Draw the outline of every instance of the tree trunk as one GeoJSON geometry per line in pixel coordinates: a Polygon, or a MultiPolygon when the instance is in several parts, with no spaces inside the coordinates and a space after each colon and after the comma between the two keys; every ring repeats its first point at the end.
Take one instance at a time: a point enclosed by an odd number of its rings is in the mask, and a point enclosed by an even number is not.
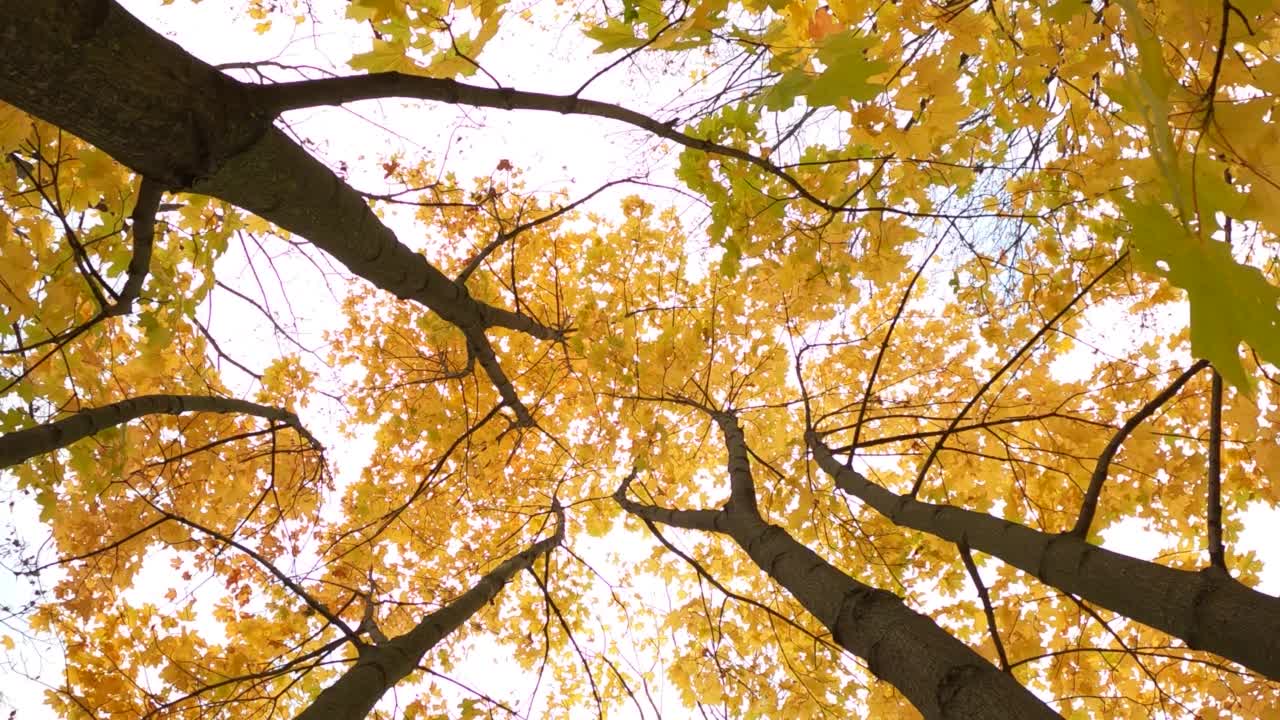
{"type": "Polygon", "coordinates": [[[148,179],[170,190],[192,192],[221,198],[307,240],[338,260],[352,273],[401,298],[416,300],[465,333],[470,350],[504,399],[527,425],[527,411],[500,367],[483,330],[500,326],[548,340],[561,333],[527,316],[473,299],[464,285],[455,282],[404,243],[378,219],[363,196],[272,124],[273,113],[258,101],[251,87],[229,78],[134,18],[113,0],[44,0],[34,3],[0,0],[0,98],[89,142],[148,179]]]}
{"type": "Polygon", "coordinates": [[[634,474],[626,480],[614,495],[624,510],[651,521],[686,528],[727,534],[748,553],[752,560],[830,630],[834,642],[866,662],[875,676],[892,684],[929,720],[999,720],[1061,717],[1032,693],[930,619],[912,610],[893,593],[866,585],[828,563],[781,528],[764,521],[756,508],[755,491],[743,432],[734,416],[721,413],[715,416],[723,431],[728,450],[731,499],[722,511],[676,510],[631,501],[625,494],[634,474]]]}
{"type": "Polygon", "coordinates": [[[363,648],[355,664],[331,685],[323,690],[309,706],[296,716],[296,720],[363,720],[386,692],[414,670],[425,654],[494,598],[502,588],[517,572],[529,568],[537,558],[557,546],[563,538],[564,518],[557,512],[557,530],[553,536],[540,541],[519,554],[508,559],[483,577],[471,588],[446,606],[427,616],[408,632],[393,639],[363,648]]]}
{"type": "Polygon", "coordinates": [[[1215,653],[1275,680],[1280,680],[1280,600],[1248,588],[1216,568],[1196,572],[1176,569],[1106,550],[1073,535],[1045,533],[983,513],[918,501],[889,491],[842,464],[812,432],[807,440],[821,468],[833,477],[839,489],[857,497],[896,524],[925,532],[953,542],[965,542],[973,549],[992,555],[1056,588],[1183,640],[1189,647],[1215,653]]]}

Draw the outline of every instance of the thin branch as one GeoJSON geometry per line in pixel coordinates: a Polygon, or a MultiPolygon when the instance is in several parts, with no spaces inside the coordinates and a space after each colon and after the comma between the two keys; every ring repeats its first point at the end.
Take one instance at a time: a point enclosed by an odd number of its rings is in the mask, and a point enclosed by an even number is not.
{"type": "Polygon", "coordinates": [[[457,284],[464,284],[467,280],[480,266],[488,256],[498,249],[501,245],[525,231],[544,223],[552,221],[573,210],[605,190],[616,185],[629,183],[638,179],[631,177],[608,182],[600,186],[587,195],[561,207],[554,211],[530,221],[520,224],[509,230],[501,233],[470,260],[454,279],[457,284]]]}
{"type": "Polygon", "coordinates": [[[199,332],[209,343],[217,355],[241,371],[259,381],[263,380],[263,375],[252,370],[247,367],[227,354],[205,326],[196,318],[192,316],[191,320],[199,332]]]}
{"type": "Polygon", "coordinates": [[[1215,369],[1212,373],[1211,396],[1211,412],[1208,455],[1207,499],[1207,527],[1208,547],[1211,567],[1227,570],[1222,532],[1221,470],[1223,379],[1215,369]]]}
{"type": "Polygon", "coordinates": [[[282,336],[299,349],[314,355],[315,351],[303,345],[281,326],[272,313],[255,299],[216,279],[215,285],[254,307],[271,323],[276,332],[282,336]]]}
{"type": "Polygon", "coordinates": [[[962,560],[975,586],[984,609],[989,631],[999,659],[999,667],[1006,672],[1010,672],[1010,664],[1000,636],[995,615],[988,591],[980,576],[978,569],[972,557],[967,541],[962,537],[957,546],[962,560]]]}
{"type": "Polygon", "coordinates": [[[1038,342],[1044,335],[1100,281],[1127,259],[1129,252],[1125,251],[1090,281],[1061,309],[1052,317],[1008,359],[1004,365],[985,382],[951,421],[938,442],[934,444],[919,471],[910,493],[912,499],[917,495],[932,464],[945,443],[948,436],[953,432],[969,411],[995,382],[1017,362],[1019,358],[1038,342]]]}
{"type": "MultiPolygon", "coordinates": [[[[866,385],[854,428],[853,447],[857,447],[867,408],[879,370],[897,324],[903,313],[915,285],[929,262],[940,247],[942,242],[941,237],[916,271],[904,291],[881,344],[866,385]]],[[[849,457],[849,463],[853,460],[852,452],[849,457]]]]}
{"type": "Polygon", "coordinates": [[[1230,16],[1233,6],[1230,0],[1222,0],[1221,28],[1208,87],[1204,95],[1205,106],[1204,119],[1202,127],[1207,128],[1213,117],[1215,101],[1224,57],[1228,49],[1228,39],[1230,16]]]}
{"type": "Polygon", "coordinates": [[[534,577],[535,581],[542,593],[544,600],[556,617],[558,622],[578,657],[587,676],[597,710],[597,717],[603,719],[603,704],[595,678],[586,656],[579,645],[571,629],[562,612],[551,596],[547,585],[532,565],[525,570],[534,577]]]}
{"type": "Polygon", "coordinates": [[[1185,384],[1201,370],[1208,366],[1208,360],[1199,360],[1180,375],[1167,387],[1144,405],[1116,432],[1098,458],[1075,525],[1070,533],[1082,538],[1087,536],[1095,514],[1103,486],[1107,478],[1110,464],[1123,442],[1138,426],[1158,409],[1174,397],[1185,384]]]}
{"type": "Polygon", "coordinates": [[[259,553],[227,535],[179,515],[161,510],[166,517],[208,536],[247,555],[301,599],[305,604],[340,630],[347,640],[359,647],[366,644],[349,625],[310,594],[296,582],[259,553]]]}

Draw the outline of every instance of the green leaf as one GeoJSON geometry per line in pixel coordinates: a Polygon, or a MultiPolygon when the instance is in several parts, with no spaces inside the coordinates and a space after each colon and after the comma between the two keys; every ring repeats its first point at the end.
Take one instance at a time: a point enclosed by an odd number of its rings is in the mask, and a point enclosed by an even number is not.
{"type": "Polygon", "coordinates": [[[718,267],[719,272],[724,278],[731,279],[736,277],[740,269],[742,250],[738,242],[732,238],[726,238],[723,246],[725,250],[718,267]]]}
{"type": "Polygon", "coordinates": [[[590,28],[584,31],[584,35],[600,44],[594,52],[599,53],[605,53],[623,49],[635,48],[643,44],[646,40],[636,36],[630,24],[611,17],[605,25],[590,28]]]}
{"type": "Polygon", "coordinates": [[[762,100],[763,107],[769,110],[780,111],[789,109],[794,103],[796,97],[804,94],[807,88],[812,85],[812,81],[806,72],[800,68],[795,68],[783,74],[779,81],[764,94],[762,100]]]}
{"type": "Polygon", "coordinates": [[[623,23],[630,25],[634,24],[638,20],[640,15],[637,0],[623,0],[623,23]]]}
{"type": "Polygon", "coordinates": [[[1196,356],[1206,358],[1229,383],[1245,392],[1252,392],[1252,381],[1239,358],[1240,342],[1248,343],[1266,362],[1280,363],[1280,289],[1270,283],[1258,268],[1238,263],[1232,256],[1230,247],[1226,242],[1193,236],[1161,203],[1147,202],[1122,202],[1122,213],[1131,226],[1130,245],[1139,268],[1163,277],[1187,293],[1190,309],[1190,332],[1192,351],[1196,356]]]}
{"type": "Polygon", "coordinates": [[[833,105],[846,98],[856,101],[865,101],[874,98],[884,87],[880,84],[868,82],[868,78],[883,72],[889,68],[887,63],[867,59],[866,51],[880,42],[876,38],[861,36],[852,31],[845,31],[829,37],[816,55],[827,69],[814,80],[805,94],[812,105],[833,105]]]}

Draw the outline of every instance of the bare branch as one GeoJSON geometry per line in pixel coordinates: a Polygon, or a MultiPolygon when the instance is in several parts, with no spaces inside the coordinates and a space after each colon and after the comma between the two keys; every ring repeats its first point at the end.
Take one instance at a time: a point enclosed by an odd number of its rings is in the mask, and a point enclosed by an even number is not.
{"type": "Polygon", "coordinates": [[[957,546],[962,560],[974,584],[982,604],[988,625],[988,629],[997,653],[1001,670],[1009,673],[1010,667],[1008,658],[1000,636],[994,611],[988,591],[979,573],[966,540],[962,537],[957,546]]]}
{"type": "Polygon", "coordinates": [[[1211,415],[1209,433],[1207,480],[1207,535],[1210,565],[1223,571],[1227,570],[1222,533],[1221,472],[1223,382],[1221,375],[1215,369],[1212,373],[1211,396],[1211,415]]]}
{"type": "Polygon", "coordinates": [[[1005,364],[994,373],[953,418],[941,437],[932,447],[928,456],[920,468],[910,494],[913,498],[919,493],[929,469],[951,433],[955,430],[967,413],[996,381],[1016,363],[1020,357],[1030,349],[1100,281],[1128,257],[1128,251],[1125,251],[1087,283],[1071,300],[1052,317],[1007,360],[1005,364]]]}
{"type": "Polygon", "coordinates": [[[1202,360],[1196,362],[1174,380],[1171,384],[1140,408],[1115,434],[1099,456],[1074,527],[1070,532],[1075,535],[1082,538],[1086,537],[1091,526],[1111,462],[1123,442],[1138,426],[1177,394],[1180,389],[1201,370],[1208,366],[1208,361],[1202,360]]]}

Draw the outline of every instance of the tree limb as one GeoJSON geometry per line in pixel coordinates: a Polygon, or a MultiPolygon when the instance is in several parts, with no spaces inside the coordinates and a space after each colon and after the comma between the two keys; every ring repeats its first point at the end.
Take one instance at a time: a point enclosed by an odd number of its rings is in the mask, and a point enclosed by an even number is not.
{"type": "Polygon", "coordinates": [[[292,412],[239,399],[209,396],[155,394],[140,396],[96,408],[79,411],[66,418],[0,436],[0,468],[16,465],[39,455],[64,448],[79,440],[109,428],[124,424],[147,415],[178,415],[190,412],[210,412],[224,414],[245,414],[287,424],[318,449],[322,447],[292,412]]]}
{"type": "Polygon", "coordinates": [[[556,517],[556,529],[553,535],[535,543],[525,550],[503,562],[480,578],[471,588],[440,609],[427,615],[411,630],[386,642],[366,647],[352,667],[319,694],[313,702],[297,716],[295,720],[363,720],[384,693],[413,671],[427,652],[496,597],[504,585],[517,573],[530,567],[537,558],[549,552],[563,541],[565,525],[563,510],[554,500],[552,510],[556,517]]]}
{"type": "Polygon", "coordinates": [[[1223,573],[1182,570],[1116,553],[1092,544],[1075,535],[1046,533],[984,513],[919,501],[908,495],[897,495],[842,464],[811,430],[805,439],[820,467],[833,478],[840,491],[853,495],[899,526],[919,530],[954,543],[964,539],[970,547],[998,558],[1054,587],[1183,640],[1191,648],[1215,653],[1275,680],[1280,680],[1280,599],[1246,587],[1223,573]]]}
{"type": "Polygon", "coordinates": [[[1201,370],[1208,366],[1208,361],[1200,359],[1175,379],[1171,384],[1140,408],[1113,436],[1098,458],[1075,524],[1070,533],[1083,539],[1087,536],[1095,514],[1103,486],[1107,478],[1110,463],[1126,438],[1144,421],[1163,405],[1173,398],[1184,385],[1201,370]]]}
{"type": "Polygon", "coordinates": [[[1211,395],[1211,412],[1209,436],[1207,479],[1207,536],[1210,565],[1223,571],[1227,570],[1222,532],[1221,473],[1223,378],[1215,369],[1212,374],[1211,395]]]}

